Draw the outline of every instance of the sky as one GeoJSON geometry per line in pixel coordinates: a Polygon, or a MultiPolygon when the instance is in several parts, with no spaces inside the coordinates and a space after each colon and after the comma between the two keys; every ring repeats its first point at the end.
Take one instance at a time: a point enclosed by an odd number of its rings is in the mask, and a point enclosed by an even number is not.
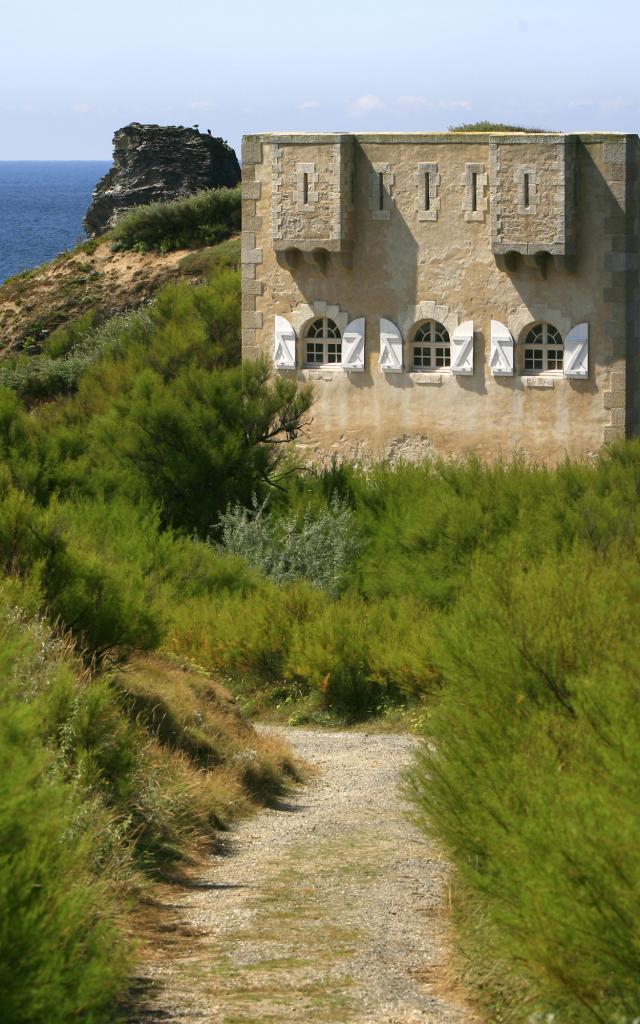
{"type": "Polygon", "coordinates": [[[482,119],[556,130],[640,131],[640,76],[638,72],[639,0],[539,0],[525,4],[512,0],[424,0],[314,0],[243,0],[242,4],[224,0],[111,0],[105,5],[82,0],[5,0],[0,21],[0,160],[111,159],[113,131],[130,122],[197,125],[227,139],[237,151],[244,133],[277,130],[367,130],[430,131],[482,119]]]}

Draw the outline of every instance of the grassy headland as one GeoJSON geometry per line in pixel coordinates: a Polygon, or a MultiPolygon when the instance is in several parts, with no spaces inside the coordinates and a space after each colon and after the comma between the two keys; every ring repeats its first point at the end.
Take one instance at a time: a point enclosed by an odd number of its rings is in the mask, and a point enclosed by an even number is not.
{"type": "MultiPolygon", "coordinates": [[[[267,363],[239,364],[240,284],[233,241],[181,255],[200,283],[169,282],[142,308],[113,316],[75,305],[36,355],[7,358],[0,375],[0,624],[5,678],[0,749],[5,789],[0,821],[6,876],[17,880],[2,910],[3,994],[10,1022],[109,1021],[128,980],[130,915],[148,877],[174,863],[228,820],[278,789],[294,769],[286,752],[260,740],[238,716],[219,681],[227,683],[245,705],[298,723],[411,722],[426,735],[422,753],[408,784],[419,817],[442,839],[458,869],[457,912],[465,969],[493,1016],[513,1023],[550,1012],[577,1024],[631,1013],[637,1004],[640,955],[637,928],[640,836],[635,805],[639,564],[640,444],[616,445],[588,464],[565,463],[553,471],[524,462],[404,465],[370,470],[344,465],[316,474],[299,472],[284,439],[295,439],[312,401],[311,392],[272,376],[267,363]]],[[[144,223],[163,225],[157,241],[171,219],[154,213],[144,223]]]]}

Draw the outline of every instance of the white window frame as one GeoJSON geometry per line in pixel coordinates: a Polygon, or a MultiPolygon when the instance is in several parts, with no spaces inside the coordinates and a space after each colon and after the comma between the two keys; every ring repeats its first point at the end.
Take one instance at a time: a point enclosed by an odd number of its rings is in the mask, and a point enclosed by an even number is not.
{"type": "Polygon", "coordinates": [[[562,376],[564,372],[564,343],[560,331],[553,325],[544,321],[540,321],[527,328],[524,336],[521,374],[528,376],[533,376],[541,374],[562,376]],[[539,365],[527,366],[527,362],[538,363],[539,365]]]}
{"type": "Polygon", "coordinates": [[[314,318],[305,330],[303,341],[304,347],[303,364],[306,369],[329,369],[336,370],[341,369],[342,353],[342,335],[336,322],[330,318],[325,316],[314,318]],[[310,344],[314,346],[318,355],[321,347],[322,360],[309,360],[309,348],[310,344]],[[318,333],[310,335],[310,331],[321,331],[318,333]]]}
{"type": "Polygon", "coordinates": [[[445,326],[438,321],[431,319],[420,323],[414,330],[411,345],[411,372],[447,372],[451,372],[451,342],[449,333],[445,326]],[[428,359],[428,363],[421,365],[416,362],[416,358],[428,359]],[[417,356],[417,349],[421,349],[421,354],[417,356]]]}

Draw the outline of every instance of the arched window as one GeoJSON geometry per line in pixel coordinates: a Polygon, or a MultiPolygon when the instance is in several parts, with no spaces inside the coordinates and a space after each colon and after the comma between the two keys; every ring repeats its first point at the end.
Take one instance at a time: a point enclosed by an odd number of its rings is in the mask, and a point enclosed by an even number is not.
{"type": "Polygon", "coordinates": [[[526,334],[524,342],[524,372],[541,372],[559,370],[563,370],[563,341],[560,332],[552,325],[545,322],[539,322],[531,327],[526,334]]]}
{"type": "Polygon", "coordinates": [[[412,348],[412,367],[417,370],[441,368],[449,368],[451,362],[449,333],[442,324],[434,320],[428,320],[419,326],[415,333],[412,348]]]}
{"type": "Polygon", "coordinates": [[[322,317],[313,321],[307,329],[305,337],[305,362],[307,366],[333,365],[341,363],[341,352],[342,346],[340,330],[334,321],[326,317],[322,317]]]}

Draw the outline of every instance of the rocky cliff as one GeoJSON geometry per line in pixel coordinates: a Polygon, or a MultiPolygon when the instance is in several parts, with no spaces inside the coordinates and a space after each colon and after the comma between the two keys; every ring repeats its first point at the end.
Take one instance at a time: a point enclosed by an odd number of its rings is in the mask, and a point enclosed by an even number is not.
{"type": "Polygon", "coordinates": [[[149,125],[133,123],[118,130],[114,136],[114,165],[98,184],[84,222],[85,229],[91,238],[111,228],[118,217],[132,207],[159,201],[168,201],[184,197],[204,189],[235,186],[240,181],[240,167],[234,150],[222,139],[201,133],[197,128],[149,125]]]}

